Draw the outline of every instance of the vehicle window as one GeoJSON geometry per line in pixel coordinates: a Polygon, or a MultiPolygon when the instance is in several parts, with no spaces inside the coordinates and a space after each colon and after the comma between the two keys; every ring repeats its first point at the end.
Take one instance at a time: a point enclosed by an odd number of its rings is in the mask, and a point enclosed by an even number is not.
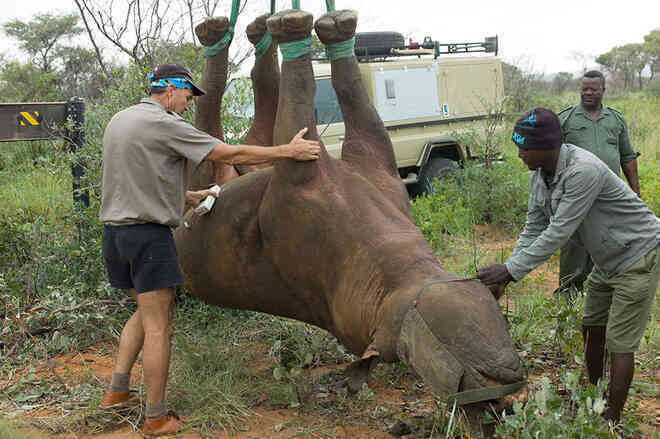
{"type": "Polygon", "coordinates": [[[332,86],[330,79],[317,79],[316,82],[315,107],[315,113],[317,125],[344,122],[341,112],[336,95],[332,86]]]}

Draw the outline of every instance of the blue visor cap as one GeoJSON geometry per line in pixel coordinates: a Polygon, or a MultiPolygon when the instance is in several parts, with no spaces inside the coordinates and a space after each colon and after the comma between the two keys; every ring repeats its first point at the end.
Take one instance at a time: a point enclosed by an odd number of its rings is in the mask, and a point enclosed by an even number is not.
{"type": "Polygon", "coordinates": [[[172,85],[177,88],[189,89],[192,90],[194,96],[200,96],[205,94],[205,91],[195,84],[188,70],[184,67],[178,64],[162,64],[157,67],[147,77],[149,82],[152,87],[165,87],[172,85]]]}
{"type": "Polygon", "coordinates": [[[163,78],[155,80],[153,78],[153,74],[150,74],[148,79],[149,79],[151,87],[166,87],[171,84],[176,88],[184,89],[188,89],[192,90],[192,86],[186,79],[182,78],[163,78]]]}

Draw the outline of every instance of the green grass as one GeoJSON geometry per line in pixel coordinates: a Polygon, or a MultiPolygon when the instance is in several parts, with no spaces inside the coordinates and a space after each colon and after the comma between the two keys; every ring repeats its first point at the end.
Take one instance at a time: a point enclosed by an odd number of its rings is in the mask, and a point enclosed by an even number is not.
{"type": "MultiPolygon", "coordinates": [[[[352,360],[334,338],[316,327],[256,313],[210,308],[189,297],[180,297],[177,306],[169,391],[170,406],[188,417],[188,427],[210,437],[220,431],[241,431],[252,422],[254,408],[295,410],[281,428],[296,434],[331,438],[334,426],[362,425],[381,430],[395,422],[406,422],[414,430],[408,437],[423,438],[466,437],[455,414],[427,391],[404,364],[380,365],[375,371],[370,386],[352,398],[341,391],[341,374],[310,376],[309,369],[332,366],[352,360]],[[410,399],[404,403],[382,400],[381,393],[404,387],[410,399]]],[[[0,384],[22,366],[39,363],[46,355],[84,348],[97,339],[116,344],[116,337],[128,310],[103,306],[49,317],[50,310],[70,307],[89,300],[117,300],[124,297],[108,287],[101,263],[96,207],[79,217],[71,207],[71,181],[69,164],[54,152],[36,158],[24,145],[5,155],[0,176],[0,312],[20,310],[28,327],[55,326],[63,329],[31,340],[11,318],[0,330],[0,344],[20,346],[0,367],[0,384]],[[47,309],[25,315],[27,284],[34,285],[30,306],[41,304],[47,309]],[[85,225],[81,242],[75,224],[81,219],[85,225]]],[[[550,294],[554,286],[549,284],[546,273],[556,271],[558,262],[555,256],[536,274],[510,286],[502,306],[525,367],[533,377],[532,403],[521,407],[500,426],[499,437],[560,434],[567,437],[585,426],[606,437],[615,437],[586,407],[589,396],[592,406],[600,391],[584,385],[580,327],[581,298],[572,306],[550,294]],[[547,402],[541,413],[542,398],[547,402]]],[[[412,204],[415,220],[433,246],[446,269],[467,277],[474,275],[475,267],[506,259],[524,222],[529,176],[503,128],[496,139],[507,160],[491,171],[471,167],[458,178],[438,183],[438,196],[417,200],[412,204]],[[500,249],[488,244],[496,241],[505,243],[500,249]]],[[[633,146],[642,153],[639,163],[642,197],[656,213],[660,212],[660,130],[660,99],[634,95],[605,103],[623,112],[629,123],[633,146]]],[[[53,377],[40,378],[39,385],[49,388],[37,403],[57,407],[67,399],[81,402],[56,423],[39,427],[51,432],[95,432],[111,427],[119,420],[93,408],[107,384],[89,378],[74,386],[62,387],[53,377]]],[[[636,358],[638,374],[633,382],[632,399],[624,415],[624,428],[631,432],[639,424],[652,424],[635,409],[636,398],[652,399],[659,392],[652,373],[660,368],[657,352],[660,345],[658,302],[636,358]]],[[[7,413],[17,408],[10,401],[23,398],[36,384],[28,380],[18,387],[0,388],[0,411],[7,413]]],[[[559,97],[547,96],[541,103],[557,110],[576,100],[575,94],[559,97]]],[[[0,422],[0,437],[21,437],[12,425],[0,422]]],[[[94,127],[88,143],[98,148],[100,127],[94,127]]],[[[138,406],[127,418],[137,424],[142,414],[138,406]]]]}

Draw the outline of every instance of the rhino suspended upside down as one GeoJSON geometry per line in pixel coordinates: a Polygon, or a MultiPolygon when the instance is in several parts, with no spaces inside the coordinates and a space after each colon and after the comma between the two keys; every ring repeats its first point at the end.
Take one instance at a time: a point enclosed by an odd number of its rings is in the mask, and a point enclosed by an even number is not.
{"type": "MultiPolygon", "coordinates": [[[[190,225],[176,230],[176,244],[188,292],[208,303],[226,307],[253,310],[296,319],[321,327],[336,336],[347,348],[362,358],[352,367],[353,376],[365,376],[373,359],[391,362],[402,360],[411,365],[435,391],[444,394],[522,380],[522,368],[500,310],[490,291],[479,282],[443,282],[458,277],[442,269],[433,251],[411,219],[406,190],[398,174],[390,139],[364,88],[354,55],[332,60],[332,82],[340,104],[346,128],[341,161],[330,157],[323,147],[318,161],[306,162],[279,160],[271,167],[248,173],[227,183],[211,214],[198,218],[189,211],[184,219],[190,225]]],[[[272,107],[256,105],[257,120],[267,121],[259,126],[265,143],[270,143],[266,131],[274,125],[273,144],[284,144],[303,127],[309,127],[306,138],[318,138],[314,113],[315,83],[309,54],[283,63],[276,120],[259,119],[272,107]]],[[[268,32],[281,44],[308,38],[312,27],[312,14],[288,9],[267,19],[268,32]]],[[[352,11],[338,11],[324,15],[314,25],[321,42],[328,45],[348,40],[354,35],[358,15],[352,11]]],[[[201,117],[218,121],[220,109],[197,103],[201,117]]],[[[261,93],[259,82],[267,83],[277,77],[277,70],[269,69],[265,76],[255,78],[255,93],[261,93]]],[[[204,86],[211,91],[208,64],[223,61],[208,59],[204,86]]],[[[256,62],[273,63],[274,52],[256,62]]]]}

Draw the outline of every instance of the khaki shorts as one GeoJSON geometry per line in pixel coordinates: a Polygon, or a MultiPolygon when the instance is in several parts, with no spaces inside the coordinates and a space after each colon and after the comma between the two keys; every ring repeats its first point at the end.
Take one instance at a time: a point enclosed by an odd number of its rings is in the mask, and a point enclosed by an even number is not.
{"type": "Polygon", "coordinates": [[[596,266],[588,277],[588,284],[583,317],[583,326],[606,326],[606,344],[609,351],[617,353],[628,353],[636,351],[648,323],[650,313],[660,277],[660,247],[656,247],[623,272],[607,280],[596,266]]]}

